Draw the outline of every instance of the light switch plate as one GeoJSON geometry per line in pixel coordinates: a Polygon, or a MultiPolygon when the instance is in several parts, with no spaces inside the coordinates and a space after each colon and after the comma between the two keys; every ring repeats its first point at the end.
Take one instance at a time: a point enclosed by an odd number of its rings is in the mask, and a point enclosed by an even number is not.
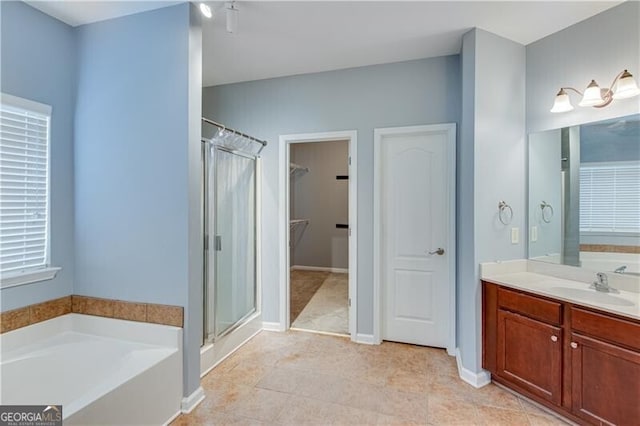
{"type": "Polygon", "coordinates": [[[530,230],[530,241],[532,242],[536,242],[538,239],[538,230],[537,226],[532,226],[530,230]]]}
{"type": "Polygon", "coordinates": [[[518,244],[519,242],[519,228],[517,227],[513,227],[515,228],[511,228],[511,243],[514,244],[518,244]]]}

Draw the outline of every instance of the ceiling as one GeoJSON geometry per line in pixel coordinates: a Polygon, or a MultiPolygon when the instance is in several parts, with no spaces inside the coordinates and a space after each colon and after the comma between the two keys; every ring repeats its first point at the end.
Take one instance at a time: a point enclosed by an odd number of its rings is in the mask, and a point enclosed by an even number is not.
{"type": "Polygon", "coordinates": [[[23,0],[28,4],[72,26],[77,26],[147,11],[173,5],[184,2],[185,1],[151,0],[144,0],[130,1],[122,0],[100,1],[74,0],[47,0],[41,1],[23,0]]]}
{"type": "MultiPolygon", "coordinates": [[[[478,27],[525,45],[565,28],[621,3],[617,1],[512,1],[508,2],[464,1],[437,2],[433,1],[315,1],[237,1],[236,6],[239,10],[239,29],[232,35],[225,31],[225,2],[208,2],[216,13],[215,19],[203,21],[203,84],[207,86],[401,61],[459,53],[462,35],[473,27],[478,27]]],[[[75,26],[181,3],[177,1],[99,1],[68,0],[64,1],[26,1],[31,5],[71,25],[75,26]]]]}

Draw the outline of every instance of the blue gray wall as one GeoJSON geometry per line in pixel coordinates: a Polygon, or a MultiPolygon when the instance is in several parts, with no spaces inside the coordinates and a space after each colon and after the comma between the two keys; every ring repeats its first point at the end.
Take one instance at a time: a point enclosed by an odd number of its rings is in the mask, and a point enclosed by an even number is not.
{"type": "Polygon", "coordinates": [[[2,92],[50,105],[52,109],[50,144],[51,230],[51,264],[62,268],[54,280],[41,282],[0,290],[0,310],[4,311],[70,294],[73,288],[74,274],[74,262],[73,125],[75,94],[76,58],[76,43],[73,28],[21,2],[14,1],[8,2],[4,1],[0,3],[1,25],[1,77],[0,88],[2,92]]]}
{"type": "Polygon", "coordinates": [[[580,99],[577,94],[570,94],[575,110],[567,113],[553,114],[549,112],[556,94],[560,87],[572,86],[582,91],[593,78],[603,87],[608,87],[619,72],[626,68],[638,79],[640,78],[640,1],[627,1],[620,5],[526,46],[527,61],[526,68],[527,83],[527,125],[529,133],[629,115],[640,112],[640,103],[637,98],[615,101],[609,106],[603,109],[578,107],[578,103],[580,99]]]}
{"type": "Polygon", "coordinates": [[[199,22],[189,3],[83,26],[78,28],[78,93],[75,120],[75,178],[76,268],[74,292],[83,295],[135,301],[185,306],[185,394],[189,394],[199,386],[199,350],[202,331],[202,255],[201,238],[193,238],[200,229],[200,154],[199,123],[201,98],[199,22]]]}
{"type": "Polygon", "coordinates": [[[285,134],[347,130],[358,130],[358,307],[357,332],[363,334],[373,334],[373,128],[384,127],[460,122],[460,80],[459,57],[455,55],[443,57],[257,81],[204,88],[203,111],[205,116],[269,141],[269,145],[263,152],[262,203],[262,246],[263,320],[273,322],[279,322],[279,269],[278,238],[285,232],[279,227],[278,212],[278,166],[278,143],[279,135],[285,134]]]}
{"type": "Polygon", "coordinates": [[[463,123],[460,142],[458,212],[458,272],[457,342],[464,368],[476,373],[480,371],[482,347],[481,336],[481,288],[479,278],[479,262],[525,258],[525,172],[525,46],[476,28],[463,36],[462,60],[463,91],[462,96],[462,117],[463,123]],[[498,204],[502,199],[513,208],[513,221],[508,225],[503,225],[498,219],[498,204]],[[511,230],[514,226],[520,229],[520,242],[511,244],[511,230]]]}

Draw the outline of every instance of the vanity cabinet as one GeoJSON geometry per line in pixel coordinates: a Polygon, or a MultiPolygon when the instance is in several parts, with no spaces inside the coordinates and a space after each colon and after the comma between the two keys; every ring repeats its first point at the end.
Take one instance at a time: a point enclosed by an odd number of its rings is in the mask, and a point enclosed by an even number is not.
{"type": "Polygon", "coordinates": [[[564,302],[483,281],[483,367],[491,372],[493,380],[510,388],[580,423],[595,424],[637,425],[640,418],[640,323],[564,302]]]}

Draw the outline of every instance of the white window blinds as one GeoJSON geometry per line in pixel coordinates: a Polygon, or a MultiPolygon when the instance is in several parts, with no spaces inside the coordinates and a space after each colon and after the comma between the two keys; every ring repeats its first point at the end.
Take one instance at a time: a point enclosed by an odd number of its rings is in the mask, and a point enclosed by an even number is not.
{"type": "Polygon", "coordinates": [[[604,163],[582,164],[580,168],[580,230],[588,232],[640,233],[640,162],[620,162],[618,163],[604,163]]]}
{"type": "Polygon", "coordinates": [[[49,236],[49,191],[48,150],[51,107],[3,94],[0,103],[0,273],[5,274],[31,270],[48,266],[49,236]]]}

